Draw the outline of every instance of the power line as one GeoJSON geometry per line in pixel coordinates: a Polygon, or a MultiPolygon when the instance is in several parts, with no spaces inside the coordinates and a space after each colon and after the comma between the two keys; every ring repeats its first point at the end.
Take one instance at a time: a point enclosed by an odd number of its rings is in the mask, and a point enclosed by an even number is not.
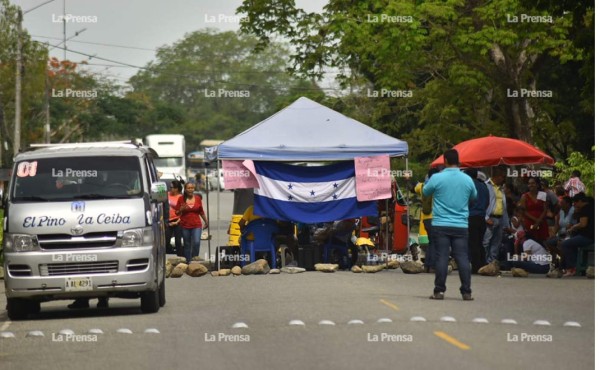
{"type": "MultiPolygon", "coordinates": [[[[321,88],[317,89],[313,88],[306,88],[292,87],[278,88],[273,86],[267,85],[248,84],[226,81],[220,80],[216,80],[212,83],[219,83],[249,88],[269,88],[275,90],[280,90],[284,89],[302,91],[323,91],[325,90],[340,91],[340,89],[328,88],[321,88]]],[[[120,65],[147,71],[151,71],[151,69],[147,67],[143,67],[137,66],[127,63],[117,61],[77,51],[60,46],[54,45],[49,44],[49,45],[60,49],[67,50],[72,53],[82,55],[87,57],[91,59],[95,58],[96,59],[120,65]]],[[[184,75],[167,72],[171,76],[189,79],[198,76],[196,75],[184,75]]]]}
{"type": "MultiPolygon", "coordinates": [[[[69,42],[74,43],[88,44],[103,46],[120,48],[127,49],[139,50],[144,51],[148,51],[157,52],[158,50],[159,49],[154,49],[137,47],[120,45],[103,43],[84,41],[83,41],[74,40],[69,42]]],[[[62,38],[35,35],[31,35],[31,37],[34,37],[55,40],[62,40],[62,38]]]]}

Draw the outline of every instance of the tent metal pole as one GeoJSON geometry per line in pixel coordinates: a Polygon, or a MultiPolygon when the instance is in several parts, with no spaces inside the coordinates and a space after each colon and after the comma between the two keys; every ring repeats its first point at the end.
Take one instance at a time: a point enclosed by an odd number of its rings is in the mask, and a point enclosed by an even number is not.
{"type": "MultiPolygon", "coordinates": [[[[406,213],[407,227],[407,235],[406,246],[410,249],[410,218],[410,198],[409,193],[410,195],[410,188],[409,183],[407,180],[406,189],[406,205],[407,203],[406,209],[407,215],[406,213]]],[[[409,158],[405,157],[405,168],[407,172],[408,170],[409,165],[408,163],[408,159],[409,158]]]]}

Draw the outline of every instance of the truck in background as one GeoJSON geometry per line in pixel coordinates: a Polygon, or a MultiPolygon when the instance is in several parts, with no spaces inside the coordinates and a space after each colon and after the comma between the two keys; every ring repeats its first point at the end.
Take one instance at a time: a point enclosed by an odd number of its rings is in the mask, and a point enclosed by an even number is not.
{"type": "Polygon", "coordinates": [[[186,159],[185,150],[186,152],[185,138],[183,135],[173,134],[155,134],[146,136],[145,140],[147,146],[155,150],[159,157],[154,162],[158,171],[162,173],[161,180],[187,179],[186,166],[186,159]]]}

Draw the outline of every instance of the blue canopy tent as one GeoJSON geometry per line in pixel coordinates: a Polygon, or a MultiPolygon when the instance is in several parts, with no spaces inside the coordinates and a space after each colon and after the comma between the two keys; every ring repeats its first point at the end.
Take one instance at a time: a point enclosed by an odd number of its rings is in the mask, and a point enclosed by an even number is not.
{"type": "MultiPolygon", "coordinates": [[[[305,97],[301,97],[292,104],[234,137],[224,142],[217,147],[210,148],[209,156],[219,160],[246,160],[296,162],[319,161],[351,161],[358,157],[385,155],[392,157],[408,157],[408,144],[404,141],[394,138],[305,97]]],[[[221,204],[218,200],[217,204],[218,210],[221,204]]]]}
{"type": "Polygon", "coordinates": [[[387,154],[393,157],[404,157],[408,155],[408,147],[407,143],[382,133],[368,126],[307,98],[301,97],[289,106],[218,146],[217,159],[277,161],[331,161],[352,160],[356,157],[374,156],[387,154]]]}

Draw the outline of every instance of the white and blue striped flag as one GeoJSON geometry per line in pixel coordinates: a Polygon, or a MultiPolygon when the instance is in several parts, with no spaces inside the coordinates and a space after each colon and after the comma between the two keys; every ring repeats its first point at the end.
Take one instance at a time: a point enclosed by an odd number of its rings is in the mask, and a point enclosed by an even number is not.
{"type": "Polygon", "coordinates": [[[275,162],[265,162],[255,161],[256,177],[260,187],[254,190],[254,213],[261,216],[281,220],[308,223],[326,222],[364,216],[377,216],[377,205],[375,201],[360,202],[357,200],[354,162],[343,162],[325,166],[316,166],[306,167],[283,164],[275,162]]]}

